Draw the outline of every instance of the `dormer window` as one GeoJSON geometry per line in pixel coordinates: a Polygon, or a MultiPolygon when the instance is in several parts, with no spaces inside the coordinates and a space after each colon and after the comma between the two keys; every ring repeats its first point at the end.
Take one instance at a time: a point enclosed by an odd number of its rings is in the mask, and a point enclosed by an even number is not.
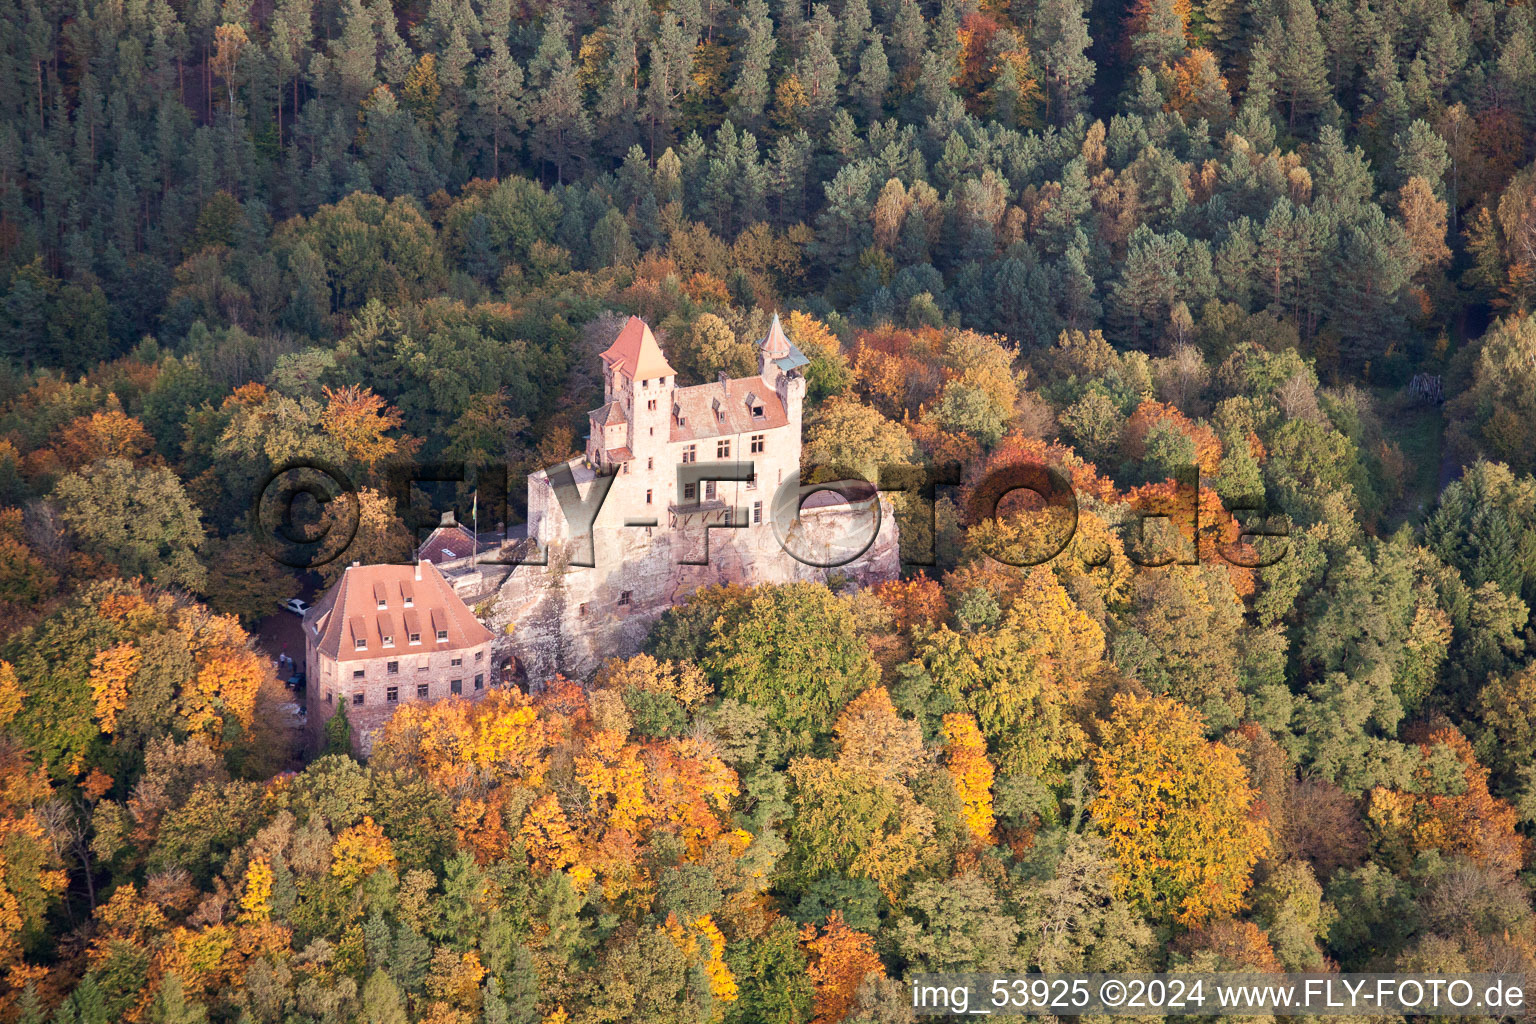
{"type": "Polygon", "coordinates": [[[403,607],[410,608],[414,606],[413,596],[407,595],[403,597],[403,607]]]}
{"type": "Polygon", "coordinates": [[[377,607],[379,610],[383,610],[387,609],[387,601],[384,599],[379,599],[377,603],[377,607]]]}
{"type": "Polygon", "coordinates": [[[409,633],[409,643],[412,645],[419,645],[421,641],[420,633],[416,632],[409,633]]]}
{"type": "Polygon", "coordinates": [[[765,414],[763,405],[753,405],[751,408],[751,415],[755,418],[763,418],[765,414]]]}
{"type": "Polygon", "coordinates": [[[393,636],[391,635],[385,635],[381,637],[382,646],[387,648],[394,647],[393,636]]]}
{"type": "Polygon", "coordinates": [[[448,638],[448,633],[446,629],[439,629],[436,634],[438,642],[447,642],[448,638]]]}
{"type": "Polygon", "coordinates": [[[355,641],[355,650],[367,650],[367,643],[366,638],[358,637],[355,641]]]}

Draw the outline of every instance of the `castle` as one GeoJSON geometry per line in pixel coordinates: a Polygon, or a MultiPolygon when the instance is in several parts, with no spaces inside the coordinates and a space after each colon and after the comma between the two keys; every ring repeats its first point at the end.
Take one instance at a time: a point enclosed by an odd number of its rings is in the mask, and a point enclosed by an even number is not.
{"type": "MultiPolygon", "coordinates": [[[[801,436],[808,359],[787,337],[777,315],[759,346],[757,376],[682,386],[648,325],[632,316],[601,356],[605,402],[591,413],[585,454],[527,477],[527,537],[510,547],[517,562],[482,613],[494,633],[499,665],[512,661],[534,687],[556,672],[583,678],[609,657],[634,654],[661,613],[707,584],[846,580],[863,584],[896,577],[899,567],[896,524],[887,500],[872,491],[809,491],[801,486],[801,436]]],[[[479,579],[480,569],[467,564],[460,568],[479,579]]]]}

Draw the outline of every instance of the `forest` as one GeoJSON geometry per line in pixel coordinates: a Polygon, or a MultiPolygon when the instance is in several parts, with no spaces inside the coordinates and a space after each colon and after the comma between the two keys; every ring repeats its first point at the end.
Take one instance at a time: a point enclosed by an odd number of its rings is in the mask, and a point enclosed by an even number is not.
{"type": "Polygon", "coordinates": [[[1530,840],[1536,816],[1536,6],[1512,0],[413,0],[0,0],[0,1020],[22,1024],[897,1024],[913,1020],[905,978],[926,971],[1503,971],[1536,977],[1530,840]],[[755,372],[755,346],[775,311],[809,359],[805,459],[811,466],[960,465],[961,484],[929,505],[898,497],[904,546],[941,555],[869,590],[806,584],[701,590],[656,623],[642,652],[578,679],[399,709],[364,763],[335,735],[323,751],[298,752],[272,709],[288,699],[255,630],[300,584],[252,535],[252,494],[271,469],[297,457],[342,466],[360,485],[358,535],[314,576],[324,586],[348,563],[409,560],[414,538],[384,479],[398,459],[464,460],[527,472],[576,454],[601,390],[596,357],[631,313],[648,319],[686,384],[755,372]],[[1051,521],[1028,504],[977,518],[968,500],[988,472],[1043,463],[1070,476],[1080,509],[1074,540],[1046,564],[1020,567],[1051,521]],[[1183,468],[1196,467],[1202,529],[1177,539],[1201,557],[1149,568],[1127,546],[1125,523],[1176,500],[1183,468]],[[1289,523],[1283,558],[1256,569],[1214,556],[1234,539],[1232,511],[1260,503],[1289,523]]]}

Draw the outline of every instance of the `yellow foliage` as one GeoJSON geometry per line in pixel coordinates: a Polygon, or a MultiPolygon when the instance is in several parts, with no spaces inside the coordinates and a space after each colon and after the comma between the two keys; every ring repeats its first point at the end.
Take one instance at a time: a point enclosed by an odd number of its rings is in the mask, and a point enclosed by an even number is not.
{"type": "Polygon", "coordinates": [[[1095,823],[1108,840],[1119,864],[1116,881],[1120,893],[1152,916],[1190,926],[1237,911],[1250,884],[1250,870],[1269,847],[1267,823],[1253,813],[1256,795],[1233,748],[1206,740],[1201,716],[1173,699],[1122,694],[1113,698],[1113,711],[1093,760],[1099,795],[1091,805],[1095,823]]]}
{"type": "Polygon", "coordinates": [[[367,816],[358,824],[344,831],[335,841],[331,850],[332,857],[331,874],[347,886],[353,885],[379,868],[393,867],[395,863],[391,842],[371,817],[367,816]]]}
{"type": "Polygon", "coordinates": [[[265,858],[255,858],[248,864],[244,877],[243,892],[239,901],[240,910],[238,920],[245,925],[269,921],[271,911],[270,901],[274,877],[270,862],[265,858]]]}
{"type": "Polygon", "coordinates": [[[946,765],[964,805],[967,825],[978,845],[992,845],[995,824],[991,790],[994,778],[994,770],[986,754],[985,743],[973,715],[954,713],[943,716],[942,733],[946,742],[946,765]]]}
{"type": "Polygon", "coordinates": [[[3,728],[11,722],[20,711],[27,694],[22,690],[13,667],[9,662],[0,661],[0,728],[3,728]]]}
{"type": "Polygon", "coordinates": [[[578,858],[580,844],[555,796],[548,793],[538,799],[525,814],[519,833],[519,840],[524,843],[536,868],[542,871],[562,870],[575,864],[578,858]]]}
{"type": "Polygon", "coordinates": [[[624,742],[624,737],[609,731],[598,731],[587,745],[587,752],[575,759],[577,781],[588,791],[592,812],[606,828],[633,831],[653,815],[645,796],[645,771],[639,760],[637,748],[624,742]]]}
{"type": "Polygon", "coordinates": [[[712,693],[712,687],[701,670],[691,663],[661,662],[647,654],[640,654],[627,659],[610,659],[599,673],[595,684],[600,688],[622,692],[633,690],[670,696],[687,706],[696,704],[712,693]]]}
{"type": "Polygon", "coordinates": [[[847,767],[870,772],[885,778],[903,778],[909,776],[921,762],[924,753],[921,727],[914,721],[906,720],[899,715],[884,687],[877,686],[856,697],[842,713],[834,726],[834,734],[840,743],[839,763],[847,767]]]}
{"type": "Polygon", "coordinates": [[[266,663],[252,650],[242,647],[229,649],[209,658],[201,665],[195,678],[193,692],[184,702],[191,729],[197,731],[220,721],[224,713],[229,715],[244,728],[249,728],[254,718],[257,694],[268,673],[266,663]]]}
{"type": "Polygon", "coordinates": [[[671,939],[691,965],[702,965],[709,979],[711,992],[715,999],[725,1003],[738,999],[738,986],[733,974],[724,961],[725,940],[722,933],[708,913],[688,924],[679,921],[675,914],[669,914],[662,929],[671,939]]]}

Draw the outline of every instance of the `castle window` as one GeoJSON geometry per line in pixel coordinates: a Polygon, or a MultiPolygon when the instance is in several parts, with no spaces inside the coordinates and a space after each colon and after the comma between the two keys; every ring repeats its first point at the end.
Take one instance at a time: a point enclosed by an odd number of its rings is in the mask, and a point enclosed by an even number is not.
{"type": "Polygon", "coordinates": [[[416,694],[418,699],[427,699],[429,696],[429,684],[423,683],[416,686],[416,694]]]}
{"type": "Polygon", "coordinates": [[[765,414],[763,405],[754,405],[751,409],[751,415],[755,418],[763,418],[765,414]]]}
{"type": "Polygon", "coordinates": [[[409,643],[412,645],[419,645],[421,642],[421,638],[418,632],[409,633],[409,643]]]}
{"type": "Polygon", "coordinates": [[[448,638],[448,633],[446,629],[439,629],[437,632],[437,640],[440,642],[447,642],[448,638]]]}
{"type": "Polygon", "coordinates": [[[755,454],[764,452],[765,448],[765,435],[761,434],[756,434],[751,436],[750,441],[750,453],[755,454]]]}
{"type": "Polygon", "coordinates": [[[723,520],[724,525],[729,526],[733,524],[733,509],[729,508],[724,509],[723,520]]]}
{"type": "Polygon", "coordinates": [[[367,642],[365,637],[357,637],[355,641],[355,650],[367,650],[367,642]]]}
{"type": "Polygon", "coordinates": [[[717,493],[716,481],[711,480],[705,482],[705,488],[704,495],[706,500],[715,500],[717,493]]]}
{"type": "Polygon", "coordinates": [[[621,607],[627,607],[631,605],[632,595],[631,591],[626,590],[621,592],[618,601],[618,605],[621,607]]]}
{"type": "Polygon", "coordinates": [[[457,667],[463,665],[463,660],[461,656],[457,656],[452,658],[450,662],[451,667],[457,667]]]}
{"type": "Polygon", "coordinates": [[[647,489],[645,497],[645,503],[649,505],[653,503],[653,492],[651,489],[647,489]]]}
{"type": "Polygon", "coordinates": [[[697,485],[693,483],[684,484],[684,499],[688,501],[695,500],[697,495],[697,485]]]}
{"type": "Polygon", "coordinates": [[[398,674],[399,670],[399,661],[389,661],[387,664],[387,674],[398,674]]]}
{"type": "Polygon", "coordinates": [[[731,451],[731,442],[728,440],[722,440],[717,442],[717,459],[726,459],[730,457],[731,451]]]}
{"type": "Polygon", "coordinates": [[[462,694],[462,679],[452,679],[450,682],[450,692],[453,694],[462,694]]]}
{"type": "Polygon", "coordinates": [[[686,464],[692,463],[697,460],[697,446],[693,444],[688,444],[684,449],[682,455],[682,462],[686,464]]]}
{"type": "Polygon", "coordinates": [[[717,422],[724,423],[726,418],[725,412],[723,408],[716,408],[717,422]]]}
{"type": "Polygon", "coordinates": [[[382,637],[382,646],[388,648],[393,647],[394,645],[392,635],[386,635],[382,637]]]}
{"type": "Polygon", "coordinates": [[[354,706],[362,706],[365,701],[365,694],[360,691],[353,694],[352,702],[354,706]]]}
{"type": "Polygon", "coordinates": [[[327,691],[325,695],[326,703],[332,705],[334,698],[333,692],[327,691]]]}
{"type": "Polygon", "coordinates": [[[477,663],[482,661],[484,656],[484,650],[477,650],[474,655],[474,659],[477,663]]]}
{"type": "Polygon", "coordinates": [[[752,469],[752,473],[746,482],[746,490],[755,490],[757,487],[757,476],[754,465],[752,469]]]}
{"type": "Polygon", "coordinates": [[[483,674],[476,674],[474,681],[474,688],[477,690],[483,689],[484,683],[484,675],[483,674]]]}
{"type": "Polygon", "coordinates": [[[386,691],[386,701],[389,703],[393,703],[398,702],[399,696],[399,691],[397,686],[389,686],[386,691]]]}
{"type": "Polygon", "coordinates": [[[648,457],[647,462],[647,470],[652,470],[654,467],[654,459],[648,457]]]}
{"type": "Polygon", "coordinates": [[[647,409],[650,411],[655,411],[657,408],[657,404],[658,404],[656,399],[650,399],[647,403],[647,409]]]}
{"type": "Polygon", "coordinates": [[[361,669],[354,669],[352,676],[355,679],[361,679],[365,677],[365,670],[361,669]]]}
{"type": "Polygon", "coordinates": [[[762,521],[762,501],[756,501],[753,503],[752,522],[759,525],[762,521]]]}
{"type": "Polygon", "coordinates": [[[377,603],[377,607],[379,610],[383,610],[387,609],[387,602],[384,598],[380,598],[377,603]]]}

